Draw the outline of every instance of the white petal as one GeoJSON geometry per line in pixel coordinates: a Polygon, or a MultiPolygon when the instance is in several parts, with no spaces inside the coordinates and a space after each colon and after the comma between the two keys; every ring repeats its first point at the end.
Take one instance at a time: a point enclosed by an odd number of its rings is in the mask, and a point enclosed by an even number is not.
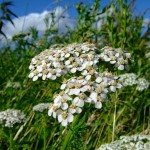
{"type": "Polygon", "coordinates": [[[71,71],[71,73],[75,73],[77,70],[77,68],[73,68],[69,71],[71,71]]]}
{"type": "Polygon", "coordinates": [[[115,64],[117,62],[115,61],[110,61],[110,64],[115,64]]]}
{"type": "Polygon", "coordinates": [[[76,111],[76,109],[70,108],[68,110],[69,113],[74,114],[76,111]]]}
{"type": "Polygon", "coordinates": [[[121,65],[117,68],[120,70],[124,70],[124,65],[121,65]]]}
{"type": "Polygon", "coordinates": [[[85,78],[87,81],[91,79],[91,75],[87,75],[85,78]]]}
{"type": "Polygon", "coordinates": [[[93,65],[93,61],[89,61],[88,64],[89,66],[93,65]]]}
{"type": "Polygon", "coordinates": [[[47,74],[47,78],[51,78],[52,74],[50,72],[47,74]]]}
{"type": "Polygon", "coordinates": [[[38,79],[38,76],[34,76],[32,80],[35,81],[38,79]]]}
{"type": "Polygon", "coordinates": [[[45,80],[47,76],[45,74],[42,76],[42,80],[45,80]]]}
{"type": "Polygon", "coordinates": [[[102,93],[101,96],[103,99],[107,99],[107,95],[104,93],[102,93]]]}
{"type": "Polygon", "coordinates": [[[95,108],[99,109],[102,108],[102,103],[100,102],[96,102],[95,107],[95,108]]]}
{"type": "Polygon", "coordinates": [[[53,109],[51,107],[48,111],[48,115],[51,116],[53,111],[53,109]]]}
{"type": "Polygon", "coordinates": [[[97,83],[99,83],[103,80],[102,79],[101,77],[97,77],[96,80],[97,83]]]}
{"type": "Polygon", "coordinates": [[[92,102],[92,98],[88,97],[87,98],[83,100],[86,102],[91,103],[92,102]]]}
{"type": "Polygon", "coordinates": [[[122,88],[122,85],[118,83],[117,86],[117,88],[122,88]]]}
{"type": "Polygon", "coordinates": [[[59,94],[54,100],[54,103],[60,103],[60,102],[62,98],[59,94]]]}
{"type": "Polygon", "coordinates": [[[53,74],[51,77],[52,80],[55,80],[56,78],[55,74],[54,76],[53,74]]]}
{"type": "Polygon", "coordinates": [[[74,94],[74,95],[78,95],[80,93],[80,89],[70,89],[70,92],[74,94]]]}
{"type": "Polygon", "coordinates": [[[87,65],[86,63],[83,63],[82,66],[83,69],[85,69],[87,65]]]}
{"type": "Polygon", "coordinates": [[[60,88],[61,90],[65,89],[66,85],[67,84],[62,84],[60,88]]]}
{"type": "Polygon", "coordinates": [[[68,108],[68,103],[63,103],[61,106],[62,109],[65,110],[68,108]]]}
{"type": "Polygon", "coordinates": [[[59,116],[58,114],[58,121],[61,122],[62,122],[63,118],[61,113],[59,116]]]}
{"type": "Polygon", "coordinates": [[[33,64],[32,66],[31,64],[29,67],[30,70],[34,68],[33,64]]]}
{"type": "Polygon", "coordinates": [[[114,86],[110,86],[110,90],[113,92],[116,92],[116,87],[114,86]]]}
{"type": "Polygon", "coordinates": [[[75,98],[74,98],[73,102],[76,106],[81,107],[85,106],[84,105],[84,101],[80,99],[77,97],[75,98]]]}
{"type": "Polygon", "coordinates": [[[82,109],[78,107],[76,109],[76,113],[78,113],[78,114],[82,112],[82,109]]]}
{"type": "Polygon", "coordinates": [[[43,69],[42,66],[37,66],[37,70],[38,72],[42,72],[43,69]]]}
{"type": "Polygon", "coordinates": [[[73,99],[66,94],[64,94],[63,97],[65,100],[70,100],[73,99]]]}
{"type": "Polygon", "coordinates": [[[66,118],[65,120],[64,120],[61,122],[62,126],[67,126],[68,124],[68,122],[66,118]]]}
{"type": "Polygon", "coordinates": [[[91,92],[90,97],[95,103],[97,100],[97,93],[95,92],[91,92]]]}
{"type": "Polygon", "coordinates": [[[35,77],[34,76],[34,73],[32,72],[31,72],[28,77],[31,78],[35,77]]]}
{"type": "Polygon", "coordinates": [[[79,52],[75,52],[75,56],[79,57],[77,56],[79,56],[79,52]]]}
{"type": "Polygon", "coordinates": [[[57,116],[56,112],[54,112],[52,113],[53,117],[54,118],[58,117],[57,116]]]}
{"type": "Polygon", "coordinates": [[[72,122],[74,118],[74,116],[70,113],[69,113],[67,118],[68,122],[72,122]]]}
{"type": "Polygon", "coordinates": [[[106,62],[110,61],[110,59],[106,54],[103,58],[106,62]]]}
{"type": "Polygon", "coordinates": [[[42,73],[38,73],[38,77],[42,77],[43,74],[42,73]]]}
{"type": "Polygon", "coordinates": [[[68,58],[70,55],[70,53],[67,53],[65,56],[65,58],[68,58]]]}
{"type": "Polygon", "coordinates": [[[84,72],[83,70],[81,74],[84,76],[87,75],[88,71],[87,70],[84,70],[84,72]]]}
{"type": "Polygon", "coordinates": [[[37,60],[35,58],[31,58],[33,59],[31,60],[33,64],[36,64],[37,60]]]}
{"type": "Polygon", "coordinates": [[[80,92],[84,92],[90,90],[92,88],[88,85],[83,86],[80,90],[82,91],[80,92]]]}
{"type": "Polygon", "coordinates": [[[70,61],[68,59],[65,63],[65,65],[69,65],[70,63],[70,61]]]}

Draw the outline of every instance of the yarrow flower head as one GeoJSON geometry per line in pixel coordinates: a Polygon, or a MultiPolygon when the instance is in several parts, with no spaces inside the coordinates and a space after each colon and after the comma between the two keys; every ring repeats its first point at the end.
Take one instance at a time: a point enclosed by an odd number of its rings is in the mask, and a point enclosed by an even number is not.
{"type": "Polygon", "coordinates": [[[90,67],[97,68],[96,63],[97,63],[99,58],[98,57],[96,54],[95,50],[98,49],[92,44],[86,43],[82,44],[78,44],[74,43],[75,44],[71,44],[65,47],[57,47],[48,49],[44,51],[38,55],[33,58],[29,67],[29,68],[31,71],[29,75],[29,78],[32,78],[33,81],[35,81],[39,78],[42,77],[43,81],[44,80],[47,78],[53,80],[57,79],[56,78],[61,76],[69,72],[74,73],[78,71],[83,72],[85,72],[86,69],[88,73],[90,68],[90,67]]]}
{"type": "Polygon", "coordinates": [[[6,88],[11,88],[9,87],[16,89],[21,87],[21,84],[18,82],[14,82],[8,81],[6,85],[6,88]]]}
{"type": "Polygon", "coordinates": [[[123,74],[119,76],[119,80],[122,84],[122,85],[126,87],[127,86],[132,86],[136,84],[137,84],[137,78],[135,74],[133,73],[125,73],[127,74],[123,74]]]}
{"type": "Polygon", "coordinates": [[[95,108],[100,109],[102,106],[102,102],[106,100],[107,100],[107,94],[110,90],[110,92],[114,92],[118,89],[122,87],[123,86],[119,83],[117,81],[118,78],[114,76],[110,73],[108,72],[103,72],[105,73],[97,74],[95,75],[95,79],[88,79],[87,81],[86,77],[82,76],[77,77],[73,77],[67,80],[62,84],[60,88],[62,91],[61,93],[54,96],[54,102],[49,108],[48,115],[58,119],[59,123],[60,121],[63,126],[65,126],[70,122],[72,122],[74,117],[73,116],[76,112],[77,114],[82,112],[82,108],[84,107],[85,103],[90,103],[95,105],[95,108]]]}
{"type": "Polygon", "coordinates": [[[149,85],[149,82],[144,78],[140,78],[138,79],[136,75],[133,73],[125,73],[127,74],[123,74],[119,76],[119,81],[124,87],[129,86],[137,85],[136,86],[136,90],[138,91],[142,91],[148,89],[149,85]]]}
{"type": "Polygon", "coordinates": [[[33,111],[43,112],[43,111],[48,109],[49,103],[42,103],[38,104],[33,107],[33,111]]]}
{"type": "Polygon", "coordinates": [[[120,70],[128,69],[129,67],[129,65],[128,64],[131,59],[132,61],[131,56],[131,54],[119,48],[114,48],[107,46],[106,46],[100,50],[103,52],[100,54],[100,57],[103,61],[108,62],[111,64],[115,64],[116,67],[120,70]]]}
{"type": "Polygon", "coordinates": [[[139,91],[142,91],[148,88],[149,87],[149,83],[146,79],[142,78],[139,78],[137,81],[137,85],[136,89],[139,91]]]}
{"type": "Polygon", "coordinates": [[[122,136],[121,135],[120,140],[117,140],[109,144],[104,144],[97,150],[149,150],[150,148],[150,136],[148,135],[134,135],[130,136],[122,136]]]}
{"type": "Polygon", "coordinates": [[[24,113],[23,114],[20,110],[12,109],[7,109],[7,110],[0,112],[0,124],[4,124],[5,127],[13,127],[15,124],[20,123],[24,123],[26,121],[24,113]]]}
{"type": "Polygon", "coordinates": [[[29,77],[34,81],[38,80],[38,78],[55,80],[59,77],[63,76],[64,81],[60,87],[61,92],[54,95],[53,100],[55,101],[48,106],[48,115],[53,117],[57,119],[63,126],[67,126],[74,119],[74,115],[82,112],[82,109],[86,103],[93,104],[95,108],[99,109],[102,107],[102,103],[108,99],[108,94],[111,92],[115,92],[122,87],[118,77],[107,71],[99,72],[98,64],[100,61],[100,59],[106,61],[110,61],[111,64],[115,64],[119,70],[123,70],[128,67],[128,62],[131,58],[130,53],[125,52],[120,49],[115,49],[108,47],[103,48],[101,54],[97,54],[98,48],[94,44],[86,43],[78,44],[80,43],[74,43],[66,46],[62,46],[58,47],[57,45],[50,48],[42,52],[36,56],[32,59],[29,67],[30,71],[29,77]],[[68,73],[72,73],[72,77],[69,79],[64,79],[64,75],[68,73]]]}

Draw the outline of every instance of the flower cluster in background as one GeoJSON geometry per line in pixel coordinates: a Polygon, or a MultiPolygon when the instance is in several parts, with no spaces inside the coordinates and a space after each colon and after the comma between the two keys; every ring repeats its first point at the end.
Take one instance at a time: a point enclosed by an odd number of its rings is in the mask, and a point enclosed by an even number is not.
{"type": "Polygon", "coordinates": [[[149,82],[144,78],[139,78],[137,81],[137,85],[136,89],[139,91],[144,91],[142,90],[148,89],[149,85],[149,82]]]}
{"type": "Polygon", "coordinates": [[[100,50],[103,52],[100,54],[100,58],[106,62],[109,62],[111,64],[115,64],[116,67],[120,70],[128,69],[129,67],[128,62],[129,64],[129,60],[133,60],[131,58],[131,54],[127,52],[122,50],[123,49],[118,48],[114,48],[107,46],[106,46],[100,50]]]}
{"type": "Polygon", "coordinates": [[[43,111],[48,109],[49,103],[42,103],[38,104],[34,106],[33,107],[33,111],[42,112],[43,112],[43,111]]]}
{"type": "MultiPolygon", "coordinates": [[[[51,103],[49,107],[48,114],[50,116],[57,119],[63,126],[67,126],[71,122],[72,122],[74,118],[74,114],[78,114],[82,112],[82,108],[84,107],[85,103],[90,103],[94,105],[99,110],[102,106],[102,102],[107,100],[109,92],[116,92],[116,90],[122,88],[121,84],[118,77],[107,71],[101,72],[99,70],[98,64],[100,60],[105,61],[109,59],[110,63],[115,64],[120,70],[124,70],[128,65],[128,61],[131,57],[130,53],[126,53],[120,49],[115,49],[108,47],[103,48],[100,52],[103,51],[101,54],[97,54],[98,48],[93,44],[86,43],[80,44],[75,43],[68,45],[59,47],[55,46],[42,52],[38,55],[33,58],[29,67],[31,71],[28,77],[35,81],[40,77],[44,80],[48,78],[49,79],[54,80],[58,77],[63,76],[63,82],[60,88],[61,92],[53,95],[54,103],[51,103]],[[65,79],[63,75],[69,73],[73,74],[69,79],[65,79]]],[[[40,110],[39,107],[34,107],[34,110],[40,110]]]]}
{"type": "Polygon", "coordinates": [[[20,82],[16,82],[8,81],[6,85],[6,88],[12,88],[16,89],[21,88],[21,86],[20,82]]]}
{"type": "Polygon", "coordinates": [[[133,135],[131,136],[122,136],[121,135],[120,140],[117,140],[109,144],[105,144],[101,146],[98,150],[149,150],[150,148],[150,136],[148,135],[133,135]]]}
{"type": "Polygon", "coordinates": [[[7,110],[0,112],[0,124],[4,124],[5,127],[12,127],[17,123],[24,123],[26,121],[24,113],[23,114],[20,110],[12,109],[7,109],[7,110]]]}
{"type": "Polygon", "coordinates": [[[142,91],[148,88],[149,87],[149,83],[146,79],[142,78],[137,79],[137,76],[133,73],[125,73],[127,74],[123,74],[119,76],[119,80],[122,85],[126,87],[126,86],[130,86],[137,85],[136,88],[136,90],[141,91],[142,91]]]}

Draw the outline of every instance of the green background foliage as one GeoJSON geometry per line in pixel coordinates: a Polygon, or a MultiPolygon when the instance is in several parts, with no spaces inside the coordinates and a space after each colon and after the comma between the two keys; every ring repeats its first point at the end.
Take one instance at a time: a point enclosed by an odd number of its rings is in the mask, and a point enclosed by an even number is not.
{"type": "MultiPolygon", "coordinates": [[[[141,16],[136,16],[132,9],[135,2],[127,2],[127,0],[120,0],[112,1],[107,7],[101,8],[100,0],[95,0],[92,6],[86,6],[81,3],[75,6],[78,13],[77,21],[74,31],[67,27],[67,33],[64,35],[60,35],[55,27],[55,17],[53,13],[51,15],[53,19],[50,27],[47,28],[44,34],[40,37],[38,35],[38,31],[33,27],[26,33],[21,33],[13,37],[12,40],[16,47],[12,49],[11,45],[1,48],[0,59],[0,110],[2,111],[9,108],[21,109],[26,115],[28,119],[26,125],[19,125],[13,128],[11,133],[15,139],[13,142],[13,149],[34,150],[51,150],[55,149],[80,150],[88,149],[90,150],[98,148],[101,144],[110,142],[117,139],[122,135],[142,134],[150,134],[150,95],[148,89],[147,91],[137,92],[134,86],[125,88],[110,96],[108,101],[104,103],[102,109],[98,110],[92,107],[86,107],[80,115],[76,117],[73,123],[66,128],[62,127],[57,121],[47,115],[47,110],[43,113],[36,113],[32,111],[32,107],[38,103],[49,102],[53,102],[53,93],[58,92],[62,81],[61,79],[54,81],[47,80],[45,81],[39,80],[35,82],[28,78],[29,71],[28,67],[32,58],[36,55],[55,44],[67,44],[75,42],[79,43],[86,42],[94,43],[100,48],[108,45],[116,48],[120,47],[125,50],[131,53],[135,63],[131,63],[129,73],[133,72],[139,77],[143,77],[149,80],[149,67],[149,59],[144,56],[150,50],[149,41],[149,29],[143,34],[143,24],[144,14],[141,16]],[[93,28],[93,24],[95,24],[99,21],[104,19],[101,14],[106,13],[105,21],[102,24],[101,28],[93,28]],[[21,86],[17,89],[12,87],[7,87],[8,82],[19,82],[21,86]],[[114,118],[115,116],[115,128],[113,128],[114,118]],[[19,130],[21,130],[17,137],[16,135],[19,130]],[[54,38],[49,38],[52,34],[54,38]]],[[[0,149],[7,149],[10,145],[9,129],[1,127],[0,130],[0,149]]],[[[118,75],[128,72],[115,70],[110,66],[107,66],[107,68],[118,75]]],[[[48,21],[48,18],[45,19],[45,25],[48,21]]],[[[12,15],[15,15],[10,11],[8,12],[12,15]]],[[[4,34],[0,27],[0,32],[4,34]]],[[[12,21],[11,18],[7,21],[12,21]]]]}

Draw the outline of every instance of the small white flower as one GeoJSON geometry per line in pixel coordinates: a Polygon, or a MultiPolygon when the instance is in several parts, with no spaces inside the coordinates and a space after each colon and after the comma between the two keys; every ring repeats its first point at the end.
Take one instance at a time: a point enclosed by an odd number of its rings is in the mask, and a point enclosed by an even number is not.
{"type": "Polygon", "coordinates": [[[73,121],[74,117],[71,113],[63,112],[62,113],[58,115],[58,120],[62,125],[63,126],[67,126],[68,124],[69,123],[73,121]]]}
{"type": "Polygon", "coordinates": [[[68,94],[71,95],[78,95],[80,93],[80,89],[70,89],[68,94]]]}
{"type": "Polygon", "coordinates": [[[91,91],[90,98],[91,98],[93,102],[97,102],[97,96],[98,94],[97,93],[93,91],[92,93],[91,91]]]}
{"type": "Polygon", "coordinates": [[[75,97],[73,101],[73,103],[75,106],[82,107],[84,106],[84,101],[78,97],[75,97]]]}

